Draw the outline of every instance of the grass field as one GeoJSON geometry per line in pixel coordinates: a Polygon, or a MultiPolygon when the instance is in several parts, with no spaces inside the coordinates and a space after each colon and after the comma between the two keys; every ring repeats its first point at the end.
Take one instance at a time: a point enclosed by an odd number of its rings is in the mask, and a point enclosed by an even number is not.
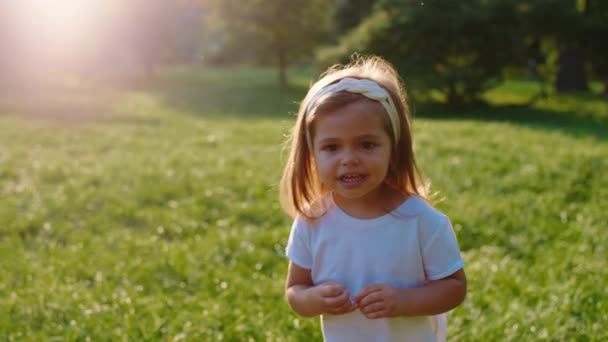
{"type": "MultiPolygon", "coordinates": [[[[233,70],[167,70],[151,85],[138,90],[80,92],[67,96],[46,93],[14,103],[0,96],[0,341],[191,341],[214,340],[239,341],[307,341],[321,338],[318,319],[302,319],[290,311],[282,296],[286,264],[283,252],[291,221],[280,210],[276,196],[283,158],[281,146],[310,78],[304,72],[292,73],[293,86],[287,90],[278,89],[271,70],[241,68],[233,70]]],[[[464,255],[469,283],[468,300],[449,315],[449,335],[453,341],[604,341],[608,339],[608,116],[608,101],[596,95],[555,96],[528,107],[521,106],[535,89],[533,83],[511,82],[487,95],[495,106],[473,112],[450,113],[434,105],[416,105],[415,136],[419,163],[441,200],[436,206],[451,217],[464,255]]]]}

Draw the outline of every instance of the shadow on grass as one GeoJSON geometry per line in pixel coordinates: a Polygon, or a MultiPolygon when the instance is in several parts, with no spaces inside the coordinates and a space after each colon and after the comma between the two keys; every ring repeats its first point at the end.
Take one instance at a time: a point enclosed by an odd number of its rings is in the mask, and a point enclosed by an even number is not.
{"type": "MultiPolygon", "coordinates": [[[[113,121],[137,124],[158,124],[160,119],[146,114],[166,110],[198,117],[222,117],[234,119],[280,119],[294,122],[299,103],[306,93],[312,78],[307,70],[290,70],[291,86],[284,88],[279,86],[271,69],[241,67],[228,69],[192,68],[176,68],[164,70],[154,78],[132,87],[113,89],[106,94],[98,89],[82,89],[66,94],[62,92],[55,94],[46,92],[38,97],[41,102],[33,101],[31,97],[17,99],[18,106],[0,100],[0,112],[16,112],[20,112],[30,118],[63,121],[79,122],[98,121],[109,122],[113,121]],[[125,97],[131,100],[129,105],[123,104],[125,97]],[[127,115],[111,115],[117,110],[127,115]],[[117,102],[120,108],[116,109],[117,102]]],[[[489,105],[466,111],[454,112],[437,103],[425,102],[417,103],[414,116],[420,118],[451,120],[468,120],[511,123],[541,130],[556,130],[575,136],[591,136],[604,140],[608,138],[608,100],[595,94],[572,94],[555,96],[544,102],[531,105],[519,105],[511,104],[489,105]]],[[[511,95],[518,95],[516,88],[501,91],[496,97],[506,99],[511,95]]],[[[9,100],[14,100],[15,96],[10,96],[9,100]]]]}
{"type": "MultiPolygon", "coordinates": [[[[532,105],[518,104],[484,105],[478,108],[460,112],[454,112],[447,109],[439,103],[421,103],[416,106],[414,117],[431,119],[452,120],[466,120],[490,122],[501,122],[519,125],[534,129],[545,130],[557,130],[575,136],[591,136],[603,140],[608,139],[608,117],[595,117],[591,115],[579,112],[538,108],[532,105]]],[[[608,107],[608,100],[605,105],[608,107]]]]}
{"type": "Polygon", "coordinates": [[[223,117],[239,119],[257,119],[261,118],[293,120],[298,110],[299,103],[307,92],[309,83],[312,77],[307,69],[290,69],[288,75],[289,87],[281,87],[276,80],[276,71],[271,68],[240,66],[242,67],[195,68],[177,68],[167,69],[158,74],[154,82],[148,84],[145,90],[154,96],[168,108],[184,114],[200,117],[223,117]]]}
{"type": "MultiPolygon", "coordinates": [[[[224,117],[240,119],[253,119],[262,118],[295,120],[299,102],[303,99],[308,89],[308,84],[304,81],[296,82],[288,88],[281,88],[273,78],[260,78],[258,74],[247,77],[228,73],[226,78],[219,81],[203,74],[200,78],[167,78],[149,89],[167,106],[185,114],[203,117],[224,117]]],[[[608,138],[608,114],[595,116],[589,114],[590,110],[572,111],[567,110],[592,99],[601,104],[601,111],[606,112],[608,108],[608,102],[594,95],[578,94],[561,97],[560,101],[567,98],[568,104],[557,109],[547,108],[540,108],[536,105],[486,105],[466,111],[457,112],[451,111],[439,103],[425,102],[417,104],[414,117],[433,119],[452,120],[469,120],[493,122],[505,122],[543,130],[558,130],[574,136],[591,136],[604,140],[608,138]]]]}
{"type": "Polygon", "coordinates": [[[182,84],[169,87],[162,87],[153,90],[165,105],[180,112],[195,116],[206,117],[210,116],[249,119],[261,118],[294,119],[300,102],[306,92],[305,87],[293,86],[282,88],[277,85],[259,84],[248,85],[246,84],[236,85],[218,84],[211,88],[205,87],[190,86],[182,84]]]}
{"type": "Polygon", "coordinates": [[[112,102],[107,96],[87,91],[79,91],[60,89],[45,89],[45,91],[12,93],[8,92],[2,92],[0,96],[0,115],[16,115],[30,120],[43,121],[62,123],[82,123],[106,119],[110,116],[112,108],[111,107],[112,102]]]}

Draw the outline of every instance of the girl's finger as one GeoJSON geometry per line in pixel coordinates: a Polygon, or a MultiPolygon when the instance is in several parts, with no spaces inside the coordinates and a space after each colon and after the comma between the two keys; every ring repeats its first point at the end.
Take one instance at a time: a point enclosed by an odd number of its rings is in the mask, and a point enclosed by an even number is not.
{"type": "Polygon", "coordinates": [[[344,292],[338,296],[334,297],[325,297],[324,301],[327,306],[332,307],[338,307],[343,305],[348,302],[350,302],[348,294],[344,292]]]}
{"type": "Polygon", "coordinates": [[[384,310],[384,305],[380,302],[377,302],[361,307],[361,311],[366,314],[368,314],[379,311],[384,310]]]}
{"type": "Polygon", "coordinates": [[[381,310],[366,314],[365,313],[365,317],[369,319],[375,319],[387,317],[387,312],[384,310],[381,310]]]}
{"type": "Polygon", "coordinates": [[[326,311],[332,314],[338,315],[339,314],[343,314],[349,312],[351,308],[351,304],[350,301],[348,301],[339,305],[329,306],[326,309],[326,311]]]}
{"type": "Polygon", "coordinates": [[[369,305],[377,302],[381,302],[383,299],[381,293],[377,291],[370,294],[362,298],[358,304],[362,307],[365,307],[369,305]]]}
{"type": "Polygon", "coordinates": [[[347,300],[342,306],[338,308],[339,313],[342,314],[346,313],[351,312],[355,309],[353,307],[354,305],[349,301],[351,300],[347,300]]]}
{"type": "Polygon", "coordinates": [[[364,289],[355,296],[355,299],[354,299],[356,303],[360,302],[362,299],[374,292],[379,291],[382,289],[382,288],[376,285],[372,285],[364,289]]]}
{"type": "Polygon", "coordinates": [[[335,297],[339,295],[344,292],[344,290],[342,286],[337,284],[330,284],[332,285],[323,286],[322,288],[321,295],[324,297],[335,297]]]}

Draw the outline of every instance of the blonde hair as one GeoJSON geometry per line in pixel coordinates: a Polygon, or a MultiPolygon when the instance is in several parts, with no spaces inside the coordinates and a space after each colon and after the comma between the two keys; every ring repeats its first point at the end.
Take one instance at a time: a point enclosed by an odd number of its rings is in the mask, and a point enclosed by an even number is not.
{"type": "MultiPolygon", "coordinates": [[[[299,214],[310,220],[324,215],[325,209],[322,199],[326,191],[318,178],[312,151],[307,138],[315,132],[306,132],[312,129],[316,114],[329,111],[363,99],[371,101],[362,95],[344,92],[336,92],[320,99],[310,113],[305,113],[309,103],[320,90],[345,78],[369,79],[375,82],[387,91],[395,105],[399,119],[400,132],[398,140],[392,142],[391,157],[385,182],[390,188],[404,195],[416,194],[426,199],[427,195],[415,160],[410,120],[410,112],[405,91],[398,73],[388,61],[378,56],[357,57],[348,65],[334,65],[321,75],[320,79],[313,84],[300,105],[296,122],[287,142],[291,147],[280,184],[280,202],[286,213],[293,217],[299,214]]],[[[389,133],[394,140],[394,135],[389,133]]]]}

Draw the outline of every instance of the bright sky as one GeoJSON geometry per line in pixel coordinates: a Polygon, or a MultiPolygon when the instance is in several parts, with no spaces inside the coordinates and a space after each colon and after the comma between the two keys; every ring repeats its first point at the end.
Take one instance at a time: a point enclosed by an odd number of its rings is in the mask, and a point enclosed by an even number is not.
{"type": "MultiPolygon", "coordinates": [[[[14,71],[14,78],[27,80],[35,78],[53,80],[55,75],[81,75],[94,73],[105,74],[135,67],[133,60],[140,39],[154,39],[146,36],[148,25],[163,25],[157,24],[155,15],[165,16],[163,5],[181,3],[185,0],[5,0],[0,0],[0,33],[3,51],[0,55],[0,63],[7,63],[14,71]]],[[[174,7],[165,6],[170,9],[174,7]]]]}
{"type": "Polygon", "coordinates": [[[73,44],[82,39],[86,39],[86,36],[95,30],[95,25],[99,23],[99,16],[103,11],[103,6],[104,2],[101,0],[20,0],[15,2],[14,9],[16,13],[15,17],[18,21],[23,34],[30,37],[35,37],[37,41],[42,41],[49,47],[54,47],[59,48],[63,46],[73,44]]]}

